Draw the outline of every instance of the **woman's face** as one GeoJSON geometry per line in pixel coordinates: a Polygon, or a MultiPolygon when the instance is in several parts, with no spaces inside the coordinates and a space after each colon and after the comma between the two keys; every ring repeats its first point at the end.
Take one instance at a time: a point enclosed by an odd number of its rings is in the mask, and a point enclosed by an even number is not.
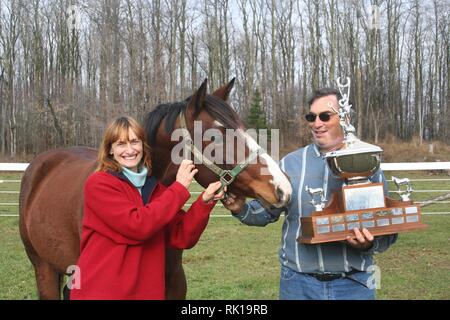
{"type": "Polygon", "coordinates": [[[143,155],[143,147],[142,142],[136,135],[133,130],[129,129],[128,136],[128,140],[124,140],[120,139],[116,141],[112,144],[110,153],[114,158],[120,165],[129,169],[136,172],[138,171],[138,166],[142,159],[143,155]]]}

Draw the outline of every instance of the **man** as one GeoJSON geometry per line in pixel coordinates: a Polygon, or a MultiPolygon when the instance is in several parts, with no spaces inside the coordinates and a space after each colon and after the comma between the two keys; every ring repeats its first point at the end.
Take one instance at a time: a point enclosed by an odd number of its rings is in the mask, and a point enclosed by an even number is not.
{"type": "MultiPolygon", "coordinates": [[[[341,97],[338,90],[327,88],[317,90],[309,102],[310,112],[306,116],[313,138],[313,143],[289,154],[281,160],[281,167],[291,180],[293,191],[291,202],[285,210],[285,220],[282,227],[281,247],[279,251],[279,258],[281,266],[279,299],[375,299],[375,293],[370,276],[373,266],[373,253],[384,251],[397,240],[397,235],[375,237],[366,229],[354,229],[354,237],[348,237],[346,241],[318,244],[302,244],[296,241],[301,234],[300,217],[309,216],[314,209],[310,203],[311,197],[305,190],[305,186],[312,188],[323,188],[325,197],[329,199],[331,194],[341,189],[343,182],[332,175],[321,154],[343,147],[343,131],[340,125],[337,111],[339,107],[338,102],[341,97]]],[[[278,220],[281,210],[275,211],[265,210],[257,200],[245,204],[245,198],[233,196],[223,201],[226,208],[232,211],[233,215],[244,224],[256,226],[263,226],[278,220]]],[[[373,182],[384,182],[386,193],[387,187],[382,171],[378,171],[369,179],[373,182]]]]}

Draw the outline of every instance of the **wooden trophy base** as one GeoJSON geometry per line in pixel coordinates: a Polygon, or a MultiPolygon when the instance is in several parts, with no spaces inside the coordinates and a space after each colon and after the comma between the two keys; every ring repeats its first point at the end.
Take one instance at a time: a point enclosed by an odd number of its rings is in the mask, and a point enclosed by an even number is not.
{"type": "Polygon", "coordinates": [[[300,243],[313,244],[345,240],[349,236],[354,237],[354,228],[366,228],[375,236],[425,229],[428,226],[422,222],[421,207],[411,201],[406,202],[384,197],[384,207],[355,210],[345,210],[345,200],[342,194],[334,194],[327,207],[322,211],[313,212],[311,217],[301,217],[301,221],[302,235],[297,239],[300,243]]]}

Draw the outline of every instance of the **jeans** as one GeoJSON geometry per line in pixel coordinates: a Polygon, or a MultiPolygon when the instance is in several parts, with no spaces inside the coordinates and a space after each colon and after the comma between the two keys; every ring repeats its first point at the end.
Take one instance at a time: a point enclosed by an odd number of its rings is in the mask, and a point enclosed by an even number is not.
{"type": "Polygon", "coordinates": [[[298,272],[281,265],[280,284],[280,291],[279,296],[280,300],[375,300],[375,289],[371,289],[366,285],[371,274],[364,272],[358,272],[347,277],[329,281],[321,281],[310,275],[298,272]]]}

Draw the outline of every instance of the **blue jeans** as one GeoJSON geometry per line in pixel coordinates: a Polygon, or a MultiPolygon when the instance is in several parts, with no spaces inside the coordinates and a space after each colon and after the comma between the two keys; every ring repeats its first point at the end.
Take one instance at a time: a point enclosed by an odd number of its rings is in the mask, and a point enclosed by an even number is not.
{"type": "Polygon", "coordinates": [[[371,275],[370,273],[362,272],[357,273],[347,276],[353,279],[345,278],[329,281],[321,281],[310,275],[298,272],[281,265],[280,282],[280,291],[279,296],[280,300],[375,300],[375,290],[368,288],[367,281],[371,275]]]}

